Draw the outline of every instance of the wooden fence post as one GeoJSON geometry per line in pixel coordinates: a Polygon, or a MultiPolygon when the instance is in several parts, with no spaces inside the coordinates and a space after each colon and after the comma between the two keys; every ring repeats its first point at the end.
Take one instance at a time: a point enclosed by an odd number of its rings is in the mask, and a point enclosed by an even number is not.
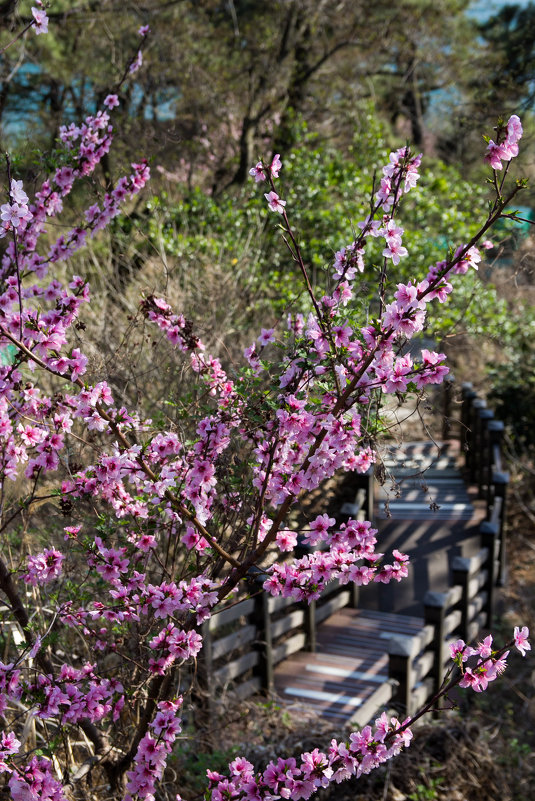
{"type": "MultiPolygon", "coordinates": [[[[303,600],[304,618],[304,626],[306,638],[306,651],[315,652],[317,647],[316,634],[316,601],[313,600],[309,603],[303,600]]],[[[298,535],[298,541],[294,551],[295,557],[299,559],[314,552],[317,549],[307,544],[303,543],[303,535],[298,535]]]]}
{"type": "Polygon", "coordinates": [[[392,637],[388,642],[389,664],[389,678],[395,680],[397,684],[397,689],[392,700],[401,707],[405,715],[409,716],[413,713],[412,692],[414,681],[413,658],[413,645],[412,638],[408,637],[392,637]]]}
{"type": "Polygon", "coordinates": [[[309,603],[304,600],[304,610],[305,614],[304,625],[306,637],[306,650],[310,652],[316,652],[317,648],[316,629],[316,601],[313,600],[309,603]]]}
{"type": "Polygon", "coordinates": [[[470,559],[466,557],[457,556],[453,558],[452,567],[452,577],[453,585],[460,585],[462,589],[461,603],[461,625],[460,623],[461,636],[464,640],[468,640],[469,610],[469,605],[470,601],[469,596],[470,559]]]}
{"type": "Polygon", "coordinates": [[[273,654],[271,623],[271,618],[269,610],[269,595],[264,591],[258,596],[260,609],[259,609],[261,625],[260,628],[262,635],[260,654],[260,665],[262,684],[266,693],[271,694],[274,689],[274,677],[273,654]]]}
{"type": "Polygon", "coordinates": [[[482,498],[486,497],[486,493],[488,478],[488,467],[492,460],[492,453],[489,443],[490,439],[489,434],[489,426],[494,417],[494,411],[484,408],[479,411],[480,429],[480,463],[478,475],[478,497],[482,498]]]}
{"type": "Polygon", "coordinates": [[[430,647],[433,649],[433,666],[432,670],[433,682],[433,693],[437,692],[442,684],[445,659],[446,654],[445,631],[445,616],[447,605],[448,593],[444,593],[429,591],[424,595],[424,615],[425,623],[433,626],[434,632],[433,640],[430,647]]]}
{"type": "Polygon", "coordinates": [[[487,491],[487,519],[490,520],[492,512],[493,502],[493,493],[494,489],[493,482],[493,473],[501,471],[501,453],[502,443],[505,427],[503,421],[491,420],[488,426],[488,443],[490,456],[488,468],[487,491]]]}
{"type": "Polygon", "coordinates": [[[365,473],[357,474],[355,478],[355,485],[357,490],[364,490],[364,501],[361,505],[361,511],[365,520],[372,522],[374,517],[374,471],[372,465],[365,473]]]}
{"type": "Polygon", "coordinates": [[[491,628],[493,620],[495,596],[495,587],[498,579],[497,560],[499,557],[499,531],[498,527],[495,523],[488,521],[483,521],[480,526],[480,534],[482,546],[488,549],[489,554],[486,568],[488,572],[488,577],[486,589],[487,595],[487,601],[485,606],[486,620],[486,624],[487,628],[491,628]]]}
{"type": "Polygon", "coordinates": [[[470,483],[479,483],[479,476],[481,469],[482,452],[481,441],[481,418],[480,413],[486,406],[486,401],[480,398],[476,397],[472,402],[470,447],[471,451],[470,466],[470,483]]]}
{"type": "Polygon", "coordinates": [[[210,621],[206,620],[199,629],[203,639],[203,647],[196,660],[196,666],[193,678],[192,697],[195,703],[195,725],[197,738],[200,752],[210,751],[214,746],[213,738],[214,732],[215,710],[213,689],[212,666],[212,635],[210,631],[210,621]]]}
{"type": "Polygon", "coordinates": [[[499,526],[500,549],[499,550],[499,568],[498,585],[503,587],[506,582],[507,571],[506,534],[505,527],[507,490],[510,478],[508,472],[497,472],[493,474],[493,487],[495,499],[501,499],[499,526]]]}
{"type": "Polygon", "coordinates": [[[473,389],[472,384],[467,382],[462,384],[462,396],[460,442],[461,453],[464,453],[465,469],[469,471],[470,465],[471,451],[470,447],[471,441],[471,406],[472,402],[477,396],[473,389]]]}
{"type": "Polygon", "coordinates": [[[442,440],[448,440],[452,435],[452,406],[454,391],[454,384],[455,380],[453,374],[446,375],[443,385],[443,393],[444,391],[443,401],[442,440]]]}
{"type": "Polygon", "coordinates": [[[264,575],[256,568],[252,568],[248,575],[248,580],[254,595],[254,609],[252,617],[258,633],[255,646],[259,656],[259,662],[255,670],[261,680],[261,690],[267,694],[271,694],[274,689],[274,674],[272,640],[271,619],[269,608],[270,596],[263,589],[264,575]]]}

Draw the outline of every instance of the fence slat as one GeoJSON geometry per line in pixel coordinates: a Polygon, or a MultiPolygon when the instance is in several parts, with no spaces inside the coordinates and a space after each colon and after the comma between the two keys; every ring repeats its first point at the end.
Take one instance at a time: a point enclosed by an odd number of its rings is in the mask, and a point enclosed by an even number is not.
{"type": "Polygon", "coordinates": [[[214,661],[224,656],[248,643],[253,641],[257,635],[257,629],[255,625],[250,624],[242,627],[237,631],[224,637],[212,640],[212,646],[211,659],[214,661]]]}

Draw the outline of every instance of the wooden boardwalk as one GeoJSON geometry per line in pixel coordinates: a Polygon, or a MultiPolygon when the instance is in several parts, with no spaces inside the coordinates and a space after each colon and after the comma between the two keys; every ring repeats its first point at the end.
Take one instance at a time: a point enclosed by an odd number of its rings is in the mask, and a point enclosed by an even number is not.
{"type": "Polygon", "coordinates": [[[318,628],[316,652],[300,651],[278,665],[275,670],[275,690],[282,702],[295,707],[297,702],[313,708],[320,717],[340,725],[347,723],[364,725],[392,698],[392,684],[388,679],[388,642],[394,637],[411,641],[424,630],[423,597],[428,590],[446,592],[450,584],[450,564],[453,556],[471,556],[480,548],[478,528],[485,513],[482,505],[467,488],[458,468],[458,443],[448,443],[440,450],[430,443],[412,442],[387,450],[384,460],[387,476],[382,487],[376,486],[375,524],[378,528],[379,550],[388,556],[394,547],[411,555],[410,578],[390,585],[375,584],[361,589],[358,609],[345,608],[328,617],[318,628]]]}
{"type": "Polygon", "coordinates": [[[315,709],[318,715],[334,723],[343,724],[350,722],[361,726],[366,724],[379,708],[387,704],[392,696],[392,685],[388,679],[388,668],[387,641],[395,635],[415,636],[424,625],[422,618],[380,613],[366,610],[345,608],[328,618],[319,628],[316,653],[301,651],[281,663],[275,670],[275,688],[280,698],[287,704],[303,703],[315,709]]]}
{"type": "Polygon", "coordinates": [[[366,607],[405,614],[418,614],[426,591],[444,592],[449,588],[451,560],[456,556],[472,556],[480,549],[479,526],[486,513],[485,504],[475,498],[477,493],[466,486],[459,468],[459,444],[455,441],[448,443],[440,450],[430,442],[413,442],[388,452],[384,463],[390,475],[376,493],[378,539],[381,551],[389,554],[395,547],[411,556],[410,576],[398,585],[381,588],[374,584],[363,598],[366,607]]]}

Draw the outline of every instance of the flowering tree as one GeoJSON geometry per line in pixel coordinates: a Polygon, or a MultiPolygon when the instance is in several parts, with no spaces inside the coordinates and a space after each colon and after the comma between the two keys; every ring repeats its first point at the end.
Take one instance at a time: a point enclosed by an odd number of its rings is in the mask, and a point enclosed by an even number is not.
{"type": "MultiPolygon", "coordinates": [[[[31,201],[7,160],[7,200],[1,207],[0,236],[5,242],[0,281],[0,344],[14,348],[13,363],[0,366],[0,587],[8,619],[22,635],[0,666],[0,713],[7,724],[0,738],[0,770],[14,800],[65,799],[93,771],[104,773],[114,798],[152,799],[181,727],[181,666],[195,660],[203,645],[199,628],[256,567],[265,573],[264,590],[307,602],[318,597],[328,582],[364,584],[402,579],[407,574],[409,557],[395,550],[390,561],[376,551],[376,532],[369,523],[351,519],[339,527],[327,514],[315,517],[303,531],[305,543],[321,547],[304,557],[264,566],[267,549],[292,550],[296,540],[287,518],[297,500],[340,469],[363,473],[375,460],[367,412],[379,393],[398,393],[439,383],[447,373],[444,355],[424,349],[416,360],[403,351],[404,343],[424,328],[427,303],[445,303],[457,279],[480,262],[477,244],[522,186],[506,187],[509,163],[517,152],[522,129],[518,116],[499,126],[485,157],[493,169],[494,199],[478,234],[414,281],[398,285],[393,298],[387,298],[387,267],[408,256],[395,216],[404,196],[417,183],[420,158],[405,147],[391,154],[356,240],[336,253],[325,295],[317,296],[279,187],[282,159],[256,163],[250,174],[267,188],[268,209],[277,215],[290,255],[299,268],[309,303],[309,315],[289,314],[284,326],[264,330],[245,352],[245,365],[231,376],[206,350],[190,322],[161,298],[150,295],[141,300],[142,315],[181,355],[197,394],[186,408],[183,425],[167,429],[121,404],[104,379],[91,373],[87,355],[77,341],[81,310],[91,297],[85,278],[68,274],[69,259],[141,190],[150,176],[146,161],[138,164],[85,213],[82,222],[44,248],[45,235],[76,183],[92,174],[112,143],[111,112],[120,100],[113,92],[96,114],[60,130],[66,160],[39,187],[31,201]],[[42,549],[25,556],[16,537],[16,525],[35,504],[54,496],[69,523],[42,549]],[[364,271],[368,237],[384,239],[377,314],[358,327],[347,320],[359,275],[364,271]],[[31,735],[32,725],[42,727],[48,748],[37,750],[31,735]],[[87,746],[72,747],[81,730],[87,746]],[[83,464],[73,464],[73,454],[83,454],[83,464]]],[[[212,801],[231,799],[309,798],[318,788],[371,770],[411,743],[410,723],[383,715],[345,742],[333,741],[327,754],[315,749],[298,760],[281,758],[259,773],[241,757],[230,764],[228,776],[208,772],[212,801]]],[[[528,630],[516,628],[510,645],[496,650],[489,635],[475,650],[459,640],[452,649],[454,664],[440,691],[441,696],[457,683],[481,691],[504,669],[509,647],[529,650],[528,630]]],[[[36,33],[46,33],[46,12],[40,5],[34,9],[36,33]]],[[[142,64],[140,50],[125,71],[125,79],[142,64]]]]}

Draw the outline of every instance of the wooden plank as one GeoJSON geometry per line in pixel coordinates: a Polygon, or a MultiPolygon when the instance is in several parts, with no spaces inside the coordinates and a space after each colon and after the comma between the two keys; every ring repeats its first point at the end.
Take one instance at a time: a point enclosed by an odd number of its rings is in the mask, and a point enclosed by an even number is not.
{"type": "Polygon", "coordinates": [[[306,643],[306,635],[303,633],[298,633],[273,649],[272,654],[272,659],[274,666],[295,652],[304,648],[306,643]]]}
{"type": "Polygon", "coordinates": [[[320,606],[316,606],[315,620],[317,624],[323,621],[336,611],[347,606],[350,602],[351,597],[349,589],[341,592],[333,598],[320,606]]]}
{"type": "MultiPolygon", "coordinates": [[[[381,637],[376,629],[363,630],[353,629],[343,630],[339,628],[330,627],[327,629],[320,628],[318,636],[318,642],[323,644],[322,650],[329,650],[329,644],[352,645],[355,647],[362,647],[363,644],[371,650],[376,650],[382,652],[386,651],[387,643],[395,634],[383,632],[381,637]]],[[[412,632],[409,634],[404,636],[411,636],[412,632]]]]}
{"type": "Polygon", "coordinates": [[[468,642],[474,641],[478,636],[481,630],[484,623],[484,619],[482,616],[481,618],[477,618],[468,624],[467,629],[467,638],[468,642]]]}
{"type": "Polygon", "coordinates": [[[378,716],[382,707],[386,706],[391,700],[397,683],[394,680],[388,679],[381,684],[360,707],[351,718],[351,723],[359,727],[363,727],[369,723],[378,716]]]}
{"type": "Polygon", "coordinates": [[[367,626],[374,622],[382,628],[387,627],[392,627],[397,631],[400,627],[404,629],[412,628],[416,630],[424,626],[424,621],[423,617],[419,617],[403,615],[374,610],[356,609],[344,609],[336,614],[344,617],[348,620],[351,619],[357,621],[359,625],[367,626]]]}
{"type": "Polygon", "coordinates": [[[297,609],[277,620],[271,622],[271,635],[272,639],[275,639],[304,624],[305,617],[305,613],[303,609],[297,609]]]}
{"type": "Polygon", "coordinates": [[[291,659],[280,664],[277,669],[277,676],[292,670],[294,674],[305,675],[310,674],[318,679],[327,675],[337,675],[343,678],[342,673],[350,677],[353,673],[365,676],[386,675],[388,666],[388,658],[384,650],[379,653],[370,654],[366,649],[352,650],[352,656],[343,656],[333,653],[314,652],[316,653],[301,652],[294,654],[291,659]]]}
{"type": "Polygon", "coordinates": [[[362,705],[363,697],[347,695],[340,693],[335,693],[299,687],[290,686],[284,688],[284,694],[304,699],[315,701],[324,701],[330,704],[354,707],[362,705]]]}
{"type": "MultiPolygon", "coordinates": [[[[361,671],[324,665],[314,664],[308,664],[304,668],[312,674],[317,674],[331,677],[335,677],[346,680],[357,680],[375,683],[380,683],[384,681],[385,677],[385,672],[374,674],[369,671],[361,671]]],[[[384,667],[386,668],[386,662],[384,667]]]]}
{"type": "Polygon", "coordinates": [[[480,578],[479,574],[473,577],[468,583],[468,598],[471,599],[475,598],[478,594],[480,589],[480,578]]]}
{"type": "Polygon", "coordinates": [[[461,625],[462,618],[462,614],[461,610],[454,610],[447,615],[444,622],[444,628],[445,636],[447,636],[461,625]]]}
{"type": "Polygon", "coordinates": [[[478,618],[482,609],[483,609],[486,603],[488,597],[486,592],[484,592],[479,595],[469,604],[468,611],[468,618],[469,622],[470,622],[478,618]]]}
{"type": "Polygon", "coordinates": [[[261,681],[259,677],[254,677],[238,685],[233,689],[233,693],[240,699],[244,699],[249,697],[260,692],[261,690],[261,681]]]}
{"type": "Polygon", "coordinates": [[[432,679],[427,679],[413,688],[411,695],[411,701],[413,705],[413,709],[416,710],[423,706],[433,694],[433,684],[432,679]]]}
{"type": "Polygon", "coordinates": [[[369,679],[367,673],[356,673],[339,677],[330,673],[323,674],[313,670],[309,671],[300,669],[303,665],[297,664],[292,664],[294,660],[290,659],[280,665],[276,675],[276,686],[294,685],[313,688],[335,692],[352,692],[358,694],[369,685],[376,686],[387,678],[387,667],[386,662],[381,673],[376,675],[369,679]]]}
{"type": "Polygon", "coordinates": [[[283,610],[297,603],[296,598],[291,598],[280,596],[269,596],[267,603],[269,615],[283,610]]]}
{"type": "Polygon", "coordinates": [[[333,581],[328,583],[321,592],[320,599],[316,602],[320,605],[323,599],[328,599],[332,595],[340,591],[341,586],[338,580],[333,581]]]}
{"type": "Polygon", "coordinates": [[[215,660],[224,656],[233,651],[254,640],[257,635],[257,630],[256,626],[250,624],[244,626],[237,631],[224,637],[212,640],[212,659],[215,660]]]}
{"type": "Polygon", "coordinates": [[[470,573],[471,575],[476,572],[481,570],[481,569],[486,563],[489,557],[489,553],[488,548],[481,548],[479,552],[475,556],[471,557],[470,562],[470,573]]]}
{"type": "Polygon", "coordinates": [[[417,683],[426,678],[432,669],[434,664],[434,653],[428,651],[417,658],[413,664],[414,680],[417,683]]]}
{"type": "MultiPolygon", "coordinates": [[[[356,648],[362,650],[366,647],[364,642],[357,643],[349,641],[343,641],[337,640],[329,644],[329,651],[333,654],[346,657],[354,656],[356,648]]],[[[384,648],[377,648],[370,652],[377,659],[384,655],[386,652],[384,648]]]]}
{"type": "Polygon", "coordinates": [[[213,613],[209,621],[209,631],[212,632],[224,626],[237,620],[241,617],[246,617],[253,612],[255,603],[254,599],[247,599],[219,612],[213,613]]]}
{"type": "Polygon", "coordinates": [[[458,603],[462,598],[462,588],[460,585],[456,585],[448,590],[447,599],[447,607],[450,607],[458,603]]]}
{"type": "Polygon", "coordinates": [[[260,655],[257,651],[252,651],[235,660],[230,662],[213,673],[213,679],[216,684],[224,684],[236,678],[255,666],[259,663],[260,655]]]}
{"type": "Polygon", "coordinates": [[[420,636],[421,638],[421,642],[422,648],[426,648],[428,646],[433,642],[435,635],[435,626],[428,624],[423,629],[420,636]]]}
{"type": "Polygon", "coordinates": [[[355,682],[351,684],[342,683],[305,681],[293,675],[279,678],[276,685],[277,692],[283,698],[299,699],[323,710],[330,709],[337,709],[346,706],[348,713],[351,705],[356,706],[363,702],[377,691],[378,687],[387,682],[389,678],[385,676],[381,684],[366,682],[355,682]]]}

